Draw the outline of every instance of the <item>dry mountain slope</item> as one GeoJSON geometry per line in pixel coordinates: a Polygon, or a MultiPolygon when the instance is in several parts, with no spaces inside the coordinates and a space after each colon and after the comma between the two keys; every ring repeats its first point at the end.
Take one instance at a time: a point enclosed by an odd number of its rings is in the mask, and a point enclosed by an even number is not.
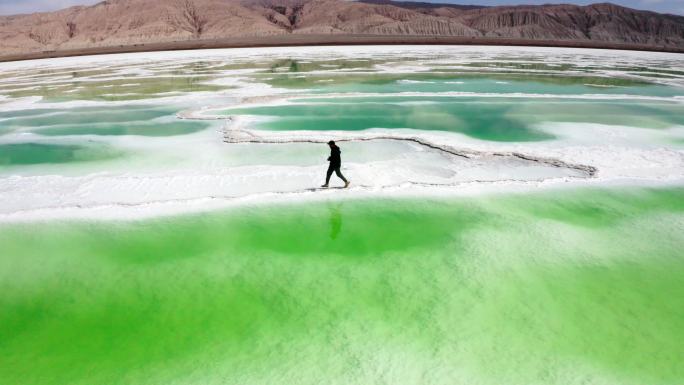
{"type": "Polygon", "coordinates": [[[412,2],[407,3],[384,0],[348,1],[336,0],[108,0],[92,6],[73,7],[55,12],[0,17],[0,56],[24,53],[124,46],[182,41],[299,34],[310,34],[420,36],[454,36],[470,38],[499,38],[645,44],[684,48],[684,17],[635,10],[610,4],[598,4],[587,6],[560,5],[497,7],[459,6],[412,2]]]}

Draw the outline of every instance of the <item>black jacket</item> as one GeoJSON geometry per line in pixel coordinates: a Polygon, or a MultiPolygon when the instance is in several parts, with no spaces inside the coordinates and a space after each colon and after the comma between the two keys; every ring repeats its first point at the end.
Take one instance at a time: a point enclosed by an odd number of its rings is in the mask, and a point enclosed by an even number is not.
{"type": "Polygon", "coordinates": [[[330,162],[330,166],[333,167],[339,167],[341,164],[341,155],[340,157],[341,152],[339,147],[335,146],[333,146],[332,148],[331,146],[331,151],[330,155],[328,159],[330,162]]]}

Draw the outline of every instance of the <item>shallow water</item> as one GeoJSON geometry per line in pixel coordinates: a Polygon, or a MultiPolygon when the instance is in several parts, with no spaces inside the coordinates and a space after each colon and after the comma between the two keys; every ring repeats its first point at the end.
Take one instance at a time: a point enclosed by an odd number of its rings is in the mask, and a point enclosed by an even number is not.
{"type": "Polygon", "coordinates": [[[116,157],[117,153],[111,149],[101,146],[62,145],[38,143],[18,143],[14,144],[0,144],[0,167],[8,166],[65,163],[74,162],[83,162],[110,159],[116,157]]]}
{"type": "Polygon", "coordinates": [[[680,55],[560,49],[477,47],[310,47],[127,54],[0,64],[0,358],[0,384],[369,384],[675,384],[683,382],[684,282],[684,71],[680,55]],[[343,172],[353,181],[350,189],[315,190],[323,181],[329,139],[337,140],[343,151],[343,172]]]}
{"type": "MultiPolygon", "coordinates": [[[[338,74],[334,73],[307,75],[279,75],[265,79],[268,84],[279,87],[312,89],[321,93],[352,92],[381,93],[416,92],[465,92],[511,94],[517,93],[563,95],[601,94],[616,95],[624,94],[646,96],[660,96],[664,97],[681,95],[681,90],[665,85],[660,85],[633,79],[583,76],[575,76],[558,71],[549,74],[523,73],[508,74],[499,72],[471,74],[462,70],[457,73],[442,73],[438,69],[438,73],[416,73],[382,74],[371,73],[359,74],[338,74]]],[[[256,80],[264,79],[257,76],[256,80]]]]}
{"type": "MultiPolygon", "coordinates": [[[[226,88],[204,84],[210,78],[196,77],[174,77],[154,77],[150,78],[130,77],[119,79],[96,80],[96,78],[89,81],[81,81],[69,79],[59,79],[55,82],[47,85],[31,83],[22,85],[0,86],[0,92],[13,98],[37,96],[47,100],[56,102],[74,100],[91,100],[116,101],[141,100],[166,96],[170,93],[179,94],[190,92],[217,91],[226,88]]],[[[70,75],[74,78],[81,78],[83,74],[70,75]]]]}
{"type": "Polygon", "coordinates": [[[360,130],[374,128],[405,128],[459,132],[475,138],[494,141],[533,141],[553,139],[552,135],[534,129],[536,124],[547,122],[576,122],[651,128],[666,128],[684,124],[684,111],[679,103],[632,101],[575,100],[518,98],[514,99],[491,98],[405,97],[398,96],[391,98],[338,98],[300,99],[285,105],[235,108],[224,111],[225,115],[241,115],[264,116],[271,118],[256,126],[263,129],[282,130],[360,130]]]}
{"type": "Polygon", "coordinates": [[[684,263],[681,252],[684,230],[683,190],[629,190],[622,192],[599,190],[452,200],[362,200],[258,206],[192,216],[131,222],[63,222],[1,227],[0,296],[0,375],[9,383],[36,384],[81,383],[259,383],[281,381],[309,384],[324,382],[340,383],[509,384],[548,383],[659,384],[678,383],[684,376],[681,365],[684,318],[684,263]]]}
{"type": "Polygon", "coordinates": [[[31,109],[18,111],[0,112],[0,129],[8,133],[35,134],[43,136],[120,136],[124,135],[143,136],[172,136],[189,134],[201,131],[208,128],[210,124],[206,122],[178,120],[175,115],[178,111],[178,107],[126,105],[119,106],[83,107],[60,109],[31,109]]]}

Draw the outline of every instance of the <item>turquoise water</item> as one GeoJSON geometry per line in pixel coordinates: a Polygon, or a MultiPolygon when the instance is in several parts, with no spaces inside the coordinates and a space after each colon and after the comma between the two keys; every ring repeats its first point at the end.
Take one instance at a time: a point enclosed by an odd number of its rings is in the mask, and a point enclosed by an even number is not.
{"type": "Polygon", "coordinates": [[[582,100],[518,98],[514,99],[494,98],[400,97],[369,97],[300,99],[293,103],[283,105],[234,108],[222,112],[228,115],[242,115],[263,116],[272,118],[258,124],[259,128],[275,130],[361,130],[373,128],[405,128],[459,132],[475,138],[494,141],[534,141],[552,139],[552,135],[535,129],[536,124],[547,122],[570,122],[593,123],[648,128],[665,128],[684,124],[684,107],[680,104],[663,102],[582,100]]]}
{"type": "Polygon", "coordinates": [[[465,92],[507,94],[516,93],[566,95],[594,94],[656,96],[661,97],[682,96],[684,93],[681,88],[622,78],[565,76],[560,73],[556,75],[514,74],[436,74],[432,73],[368,74],[346,74],[340,77],[332,73],[327,75],[321,74],[303,76],[297,75],[278,75],[265,81],[269,84],[279,87],[312,89],[321,93],[352,92],[380,93],[417,92],[465,92]]]}
{"type": "Polygon", "coordinates": [[[131,105],[111,107],[83,107],[63,110],[53,109],[33,109],[0,113],[0,126],[0,132],[28,132],[46,136],[102,135],[100,136],[123,135],[152,136],[171,136],[188,134],[201,131],[209,127],[209,123],[196,121],[181,121],[174,117],[179,107],[138,106],[131,105]]]}
{"type": "Polygon", "coordinates": [[[63,145],[39,143],[12,143],[10,144],[0,144],[0,167],[27,165],[48,164],[56,164],[76,162],[98,161],[111,159],[116,157],[122,155],[115,150],[101,145],[85,146],[77,145],[63,145]]]}
{"type": "MultiPolygon", "coordinates": [[[[261,116],[269,118],[255,123],[253,127],[270,130],[361,130],[373,128],[406,128],[458,132],[481,140],[522,142],[554,139],[553,135],[539,130],[537,126],[542,123],[591,123],[642,128],[667,128],[683,125],[684,107],[675,97],[684,96],[684,88],[633,77],[597,76],[565,72],[579,69],[572,66],[545,67],[540,63],[507,63],[502,67],[492,60],[484,73],[468,73],[467,64],[452,69],[447,66],[430,71],[407,73],[346,72],[320,71],[304,75],[297,64],[291,64],[291,73],[272,73],[267,76],[255,76],[255,80],[265,82],[269,85],[317,95],[335,95],[327,98],[299,98],[287,104],[228,109],[224,114],[261,116]],[[531,69],[544,72],[506,72],[501,68],[531,69]],[[354,93],[352,97],[339,98],[339,94],[354,93]],[[457,96],[439,95],[447,92],[461,94],[457,96]],[[661,98],[662,100],[645,100],[641,97],[661,98]],[[368,94],[386,94],[387,96],[362,96],[368,94]],[[427,93],[423,95],[401,95],[409,93],[427,93]]],[[[636,73],[648,68],[628,68],[636,73]]],[[[484,63],[473,63],[478,67],[485,67],[484,63]]]]}
{"type": "Polygon", "coordinates": [[[201,131],[209,127],[209,124],[201,122],[175,122],[142,123],[110,124],[93,124],[85,126],[77,126],[51,127],[37,131],[40,135],[51,136],[92,135],[100,135],[104,136],[111,135],[161,136],[172,136],[188,134],[201,131]]]}

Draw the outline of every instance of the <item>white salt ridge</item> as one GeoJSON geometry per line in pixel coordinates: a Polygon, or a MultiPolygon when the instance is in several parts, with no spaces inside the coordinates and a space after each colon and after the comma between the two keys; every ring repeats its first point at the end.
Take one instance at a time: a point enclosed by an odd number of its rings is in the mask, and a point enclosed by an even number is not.
{"type": "MultiPolygon", "coordinates": [[[[0,208],[0,218],[13,218],[38,211],[61,210],[68,207],[80,210],[99,212],[102,207],[112,206],[134,208],[154,204],[202,200],[209,197],[226,200],[266,194],[299,194],[321,184],[326,167],[323,161],[313,161],[311,165],[295,165],[297,154],[293,153],[279,164],[263,164],[264,160],[257,160],[252,164],[228,167],[213,164],[207,158],[203,164],[185,164],[180,168],[146,172],[139,170],[132,174],[127,172],[109,172],[104,174],[77,176],[51,175],[17,176],[5,178],[0,188],[3,198],[0,208]]],[[[507,181],[513,183],[539,182],[550,179],[585,178],[587,174],[579,170],[553,166],[517,157],[492,154],[469,154],[469,158],[454,155],[415,143],[390,143],[388,139],[360,145],[343,144],[346,159],[344,171],[353,181],[356,191],[383,191],[387,189],[410,189],[414,187],[449,187],[471,182],[488,183],[507,181]],[[375,148],[396,148],[390,155],[377,154],[375,148]],[[366,160],[355,162],[354,158],[366,160]]],[[[325,147],[309,144],[310,150],[320,152],[320,160],[325,158],[325,147]]],[[[335,139],[346,133],[330,133],[335,139]]],[[[168,140],[166,146],[173,146],[174,140],[168,140]]],[[[179,140],[175,145],[182,149],[182,144],[179,140]]],[[[287,151],[288,145],[282,145],[282,151],[287,151]]],[[[227,152],[231,145],[224,145],[227,152]]],[[[257,144],[249,144],[256,150],[257,144]]]]}
{"type": "MultiPolygon", "coordinates": [[[[119,54],[64,58],[34,60],[19,62],[0,63],[0,71],[24,70],[28,68],[49,69],[63,67],[88,67],[106,65],[110,66],[132,64],[138,67],[145,64],[168,60],[183,62],[191,62],[198,59],[207,61],[218,60],[228,60],[234,62],[276,59],[285,55],[294,59],[304,59],[308,61],[329,60],[332,55],[337,58],[358,61],[359,56],[372,56],[377,59],[414,58],[424,63],[438,61],[424,58],[443,56],[445,51],[449,52],[452,58],[457,58],[464,62],[475,60],[483,61],[502,56],[512,57],[533,58],[548,63],[571,64],[581,67],[605,65],[607,69],[614,65],[617,51],[561,48],[520,47],[466,46],[382,46],[364,47],[355,46],[329,47],[298,47],[295,51],[290,47],[225,49],[207,50],[154,52],[142,54],[119,54]]],[[[644,58],[642,52],[620,51],[619,56],[623,61],[622,65],[629,65],[637,63],[641,66],[648,66],[653,68],[676,67],[681,64],[681,55],[666,53],[649,53],[649,58],[644,58]]],[[[391,70],[390,66],[375,67],[391,70]]],[[[416,70],[426,70],[422,66],[416,70]]]]}
{"type": "Polygon", "coordinates": [[[621,86],[611,85],[592,84],[584,84],[584,86],[600,88],[625,88],[621,86]]]}
{"type": "MultiPolygon", "coordinates": [[[[285,104],[291,96],[330,98],[376,96],[386,98],[394,95],[353,93],[322,96],[247,82],[246,76],[256,70],[228,70],[210,83],[236,86],[224,93],[193,93],[161,99],[114,102],[82,101],[36,104],[41,98],[4,100],[0,109],[55,108],[171,103],[216,106],[182,112],[182,118],[226,119],[224,131],[214,128],[194,134],[168,138],[114,137],[49,138],[49,143],[108,144],[127,153],[123,158],[104,162],[16,167],[0,176],[0,221],[16,221],[71,218],[106,219],[127,219],[204,210],[268,200],[343,199],[369,196],[449,196],[583,186],[648,185],[684,185],[684,144],[676,145],[684,136],[684,127],[656,130],[591,124],[559,123],[538,125],[537,129],[554,134],[559,140],[527,143],[498,143],[482,141],[457,133],[410,130],[369,130],[361,132],[275,132],[249,131],[251,119],[231,119],[210,114],[246,97],[244,106],[285,104]],[[351,189],[313,190],[322,183],[326,167],[327,148],[321,143],[331,139],[342,141],[344,172],[352,181],[351,189]],[[598,169],[596,175],[589,177],[586,166],[598,169]],[[250,141],[254,143],[222,143],[222,138],[233,142],[250,141]]],[[[0,71],[29,68],[56,69],[64,66],[95,67],[133,66],[114,70],[119,80],[135,75],[156,76],[158,72],[200,59],[222,63],[261,62],[286,56],[314,61],[333,58],[355,60],[366,55],[378,59],[416,58],[416,65],[375,65],[375,72],[427,71],[429,64],[440,62],[425,57],[443,56],[444,47],[312,47],[183,51],[54,59],[0,64],[0,71]],[[176,66],[161,66],[159,62],[172,61],[176,66]]],[[[553,63],[603,66],[597,73],[611,74],[617,51],[505,47],[449,47],[449,63],[517,56],[553,63]]],[[[406,92],[400,96],[428,96],[636,100],[682,103],[684,99],[626,95],[554,95],[445,92],[439,93],[406,92]]],[[[681,55],[654,53],[644,60],[642,53],[620,52],[621,65],[649,65],[655,68],[672,68],[681,63],[681,55]]],[[[2,136],[2,142],[19,142],[28,140],[19,134],[2,136]]],[[[330,71],[314,72],[331,76],[330,71]]],[[[664,84],[678,84],[667,79],[664,84]]]]}
{"type": "MultiPolygon", "coordinates": [[[[572,124],[573,130],[558,124],[541,128],[557,135],[573,134],[560,141],[547,143],[507,144],[484,142],[453,133],[424,132],[413,130],[373,130],[361,133],[341,132],[252,132],[257,141],[302,141],[324,142],[332,138],[341,142],[345,167],[343,171],[352,181],[353,189],[316,192],[324,197],[360,197],[378,193],[394,195],[453,195],[508,191],[524,191],[541,188],[622,184],[655,185],[684,183],[684,152],[641,142],[654,130],[604,126],[572,124]],[[463,149],[471,158],[467,159],[414,143],[393,144],[399,148],[393,156],[373,159],[363,154],[392,146],[385,138],[393,135],[397,138],[418,138],[427,142],[463,149]],[[526,156],[594,166],[598,168],[597,177],[591,178],[576,170],[531,162],[518,158],[494,155],[506,152],[510,154],[521,152],[526,156]],[[353,149],[354,141],[365,141],[366,150],[353,149]],[[587,144],[590,133],[601,140],[587,144]]],[[[11,221],[63,217],[124,219],[209,209],[240,203],[286,196],[290,199],[309,199],[313,197],[311,189],[321,183],[325,170],[325,145],[311,144],[311,151],[320,152],[320,164],[293,165],[301,152],[301,147],[278,164],[264,164],[263,160],[241,166],[223,167],[216,161],[220,147],[201,147],[202,140],[208,139],[207,134],[198,136],[195,144],[179,139],[155,139],[156,145],[134,143],[138,148],[152,150],[155,146],[171,153],[185,150],[201,159],[200,152],[206,152],[203,163],[185,164],[180,168],[167,165],[159,170],[130,172],[114,171],[103,174],[67,177],[58,175],[6,177],[1,185],[0,221],[11,221]]],[[[666,130],[660,139],[681,136],[684,128],[666,130]]],[[[284,143],[268,149],[271,154],[302,144],[284,143]]],[[[232,151],[230,146],[251,146],[253,152],[261,145],[252,144],[225,144],[225,151],[232,151]]]]}
{"type": "MultiPolygon", "coordinates": [[[[665,102],[671,104],[684,104],[684,97],[664,97],[621,94],[577,94],[573,95],[559,94],[519,93],[490,93],[453,91],[439,92],[426,92],[410,91],[394,93],[363,93],[357,92],[314,94],[308,93],[304,90],[297,94],[293,94],[289,92],[274,92],[267,96],[252,98],[246,98],[243,103],[236,105],[214,106],[195,111],[191,110],[184,110],[179,117],[200,119],[205,118],[214,118],[221,119],[223,115],[212,116],[208,113],[215,111],[227,111],[234,108],[269,106],[288,104],[299,99],[317,99],[321,100],[332,99],[359,98],[381,98],[386,99],[397,98],[399,102],[402,97],[437,97],[470,98],[487,98],[548,99],[573,100],[613,100],[618,101],[625,100],[665,102]]],[[[258,92],[237,92],[233,95],[256,95],[258,92]]]]}
{"type": "Polygon", "coordinates": [[[397,83],[402,84],[434,84],[438,82],[434,81],[424,81],[416,80],[404,79],[400,79],[402,80],[398,80],[397,83]]]}

